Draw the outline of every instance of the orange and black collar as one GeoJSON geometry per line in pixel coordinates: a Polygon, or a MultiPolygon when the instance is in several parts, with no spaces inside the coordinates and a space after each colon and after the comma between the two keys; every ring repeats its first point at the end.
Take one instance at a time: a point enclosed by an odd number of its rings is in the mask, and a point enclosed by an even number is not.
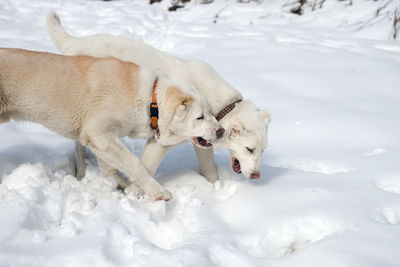
{"type": "Polygon", "coordinates": [[[159,130],[158,123],[159,113],[157,99],[157,94],[158,78],[156,78],[154,82],[153,88],[152,99],[150,106],[150,125],[152,129],[156,131],[157,135],[159,135],[159,130]]]}

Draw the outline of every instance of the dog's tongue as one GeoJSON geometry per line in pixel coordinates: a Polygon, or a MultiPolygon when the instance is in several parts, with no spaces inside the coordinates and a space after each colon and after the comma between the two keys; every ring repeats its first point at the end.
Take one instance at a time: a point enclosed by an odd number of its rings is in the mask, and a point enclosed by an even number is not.
{"type": "Polygon", "coordinates": [[[210,147],[212,144],[206,140],[200,137],[197,138],[197,139],[201,146],[208,147],[210,147]]]}
{"type": "Polygon", "coordinates": [[[241,172],[241,168],[240,163],[235,157],[234,161],[233,159],[232,168],[235,173],[240,174],[241,172]]]}

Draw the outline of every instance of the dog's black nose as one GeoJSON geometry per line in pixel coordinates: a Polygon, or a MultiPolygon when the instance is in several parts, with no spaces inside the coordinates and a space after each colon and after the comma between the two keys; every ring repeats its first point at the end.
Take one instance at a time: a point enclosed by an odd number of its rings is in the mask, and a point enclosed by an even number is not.
{"type": "Polygon", "coordinates": [[[218,138],[222,137],[225,131],[224,128],[220,127],[222,128],[219,128],[216,132],[216,134],[218,138]]]}

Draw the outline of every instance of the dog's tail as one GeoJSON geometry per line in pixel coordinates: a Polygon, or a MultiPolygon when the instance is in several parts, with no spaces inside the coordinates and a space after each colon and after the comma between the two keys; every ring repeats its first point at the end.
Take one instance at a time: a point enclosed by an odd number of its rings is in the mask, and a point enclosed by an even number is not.
{"type": "Polygon", "coordinates": [[[68,39],[73,38],[73,36],[72,36],[65,31],[62,26],[59,16],[53,11],[47,14],[46,20],[47,30],[49,34],[52,41],[59,50],[62,51],[63,46],[64,42],[68,39]]]}

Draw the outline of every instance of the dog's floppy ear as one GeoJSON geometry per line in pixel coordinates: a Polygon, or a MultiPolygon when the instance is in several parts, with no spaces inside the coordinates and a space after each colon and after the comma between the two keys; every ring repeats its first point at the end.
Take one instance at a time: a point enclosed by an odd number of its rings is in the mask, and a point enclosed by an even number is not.
{"type": "Polygon", "coordinates": [[[183,94],[179,96],[177,100],[178,101],[178,105],[176,109],[175,115],[175,119],[182,120],[185,118],[187,111],[189,107],[193,101],[193,98],[189,96],[183,94]]]}
{"type": "Polygon", "coordinates": [[[238,122],[234,124],[228,129],[228,137],[230,138],[234,138],[235,136],[242,135],[247,135],[249,133],[248,130],[240,123],[238,122]]]}
{"type": "Polygon", "coordinates": [[[270,121],[271,120],[270,116],[267,112],[263,110],[259,110],[259,112],[264,121],[265,124],[267,125],[270,121]]]}
{"type": "Polygon", "coordinates": [[[160,114],[160,124],[163,124],[163,126],[168,128],[168,126],[173,119],[182,120],[185,116],[189,106],[192,103],[193,99],[189,96],[183,93],[182,90],[175,86],[167,87],[165,94],[162,104],[162,111],[160,114]],[[162,115],[162,120],[161,118],[162,115]]]}
{"type": "Polygon", "coordinates": [[[159,111],[160,109],[158,124],[159,128],[160,136],[156,137],[159,142],[165,145],[168,145],[174,142],[174,129],[170,127],[174,124],[171,124],[172,121],[180,121],[184,119],[186,115],[190,104],[194,101],[191,97],[186,94],[184,94],[180,88],[175,86],[171,86],[166,89],[162,100],[159,106],[159,111]]]}

